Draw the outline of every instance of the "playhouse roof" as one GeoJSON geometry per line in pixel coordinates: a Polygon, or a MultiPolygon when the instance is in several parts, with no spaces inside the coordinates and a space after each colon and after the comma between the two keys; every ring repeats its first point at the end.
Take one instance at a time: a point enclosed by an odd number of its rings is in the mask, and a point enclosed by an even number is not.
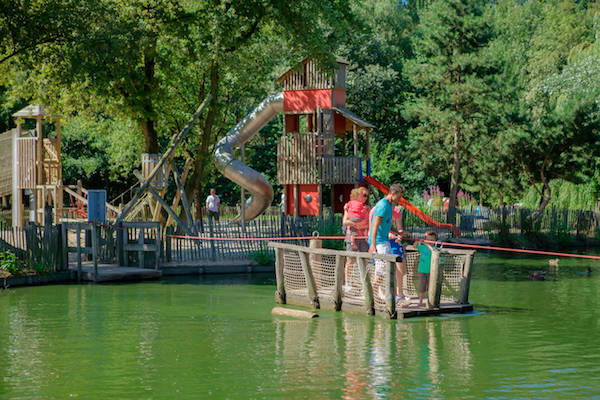
{"type": "Polygon", "coordinates": [[[363,128],[375,128],[375,126],[368,122],[362,119],[357,115],[346,109],[341,107],[332,107],[333,110],[337,112],[343,116],[347,119],[353,122],[354,124],[359,126],[363,128]]]}
{"type": "Polygon", "coordinates": [[[15,117],[43,117],[47,114],[45,114],[45,109],[44,105],[28,105],[28,106],[13,114],[12,116],[15,117]]]}
{"type": "MultiPolygon", "coordinates": [[[[278,81],[282,81],[288,73],[293,72],[296,68],[298,66],[301,64],[306,63],[310,57],[306,57],[300,61],[293,67],[287,70],[278,78],[277,79],[278,81]]],[[[340,57],[337,56],[335,57],[336,63],[340,64],[349,65],[350,63],[346,60],[340,57]]]]}

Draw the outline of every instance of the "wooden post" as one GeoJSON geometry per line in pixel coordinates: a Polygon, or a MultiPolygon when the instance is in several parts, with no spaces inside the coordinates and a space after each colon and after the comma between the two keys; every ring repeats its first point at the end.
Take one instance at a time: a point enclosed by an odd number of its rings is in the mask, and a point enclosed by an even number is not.
{"type": "Polygon", "coordinates": [[[125,265],[124,254],[124,237],[127,238],[124,234],[123,227],[122,223],[117,223],[116,226],[116,242],[117,262],[118,266],[123,266],[125,265]]]}
{"type": "Polygon", "coordinates": [[[299,200],[298,196],[299,196],[298,184],[293,184],[294,202],[294,217],[295,219],[298,218],[299,210],[299,200]]]}
{"type": "Polygon", "coordinates": [[[275,293],[275,301],[280,304],[286,304],[286,297],[284,279],[284,269],[283,250],[279,248],[275,248],[275,263],[276,277],[277,289],[275,293]]]}
{"type": "Polygon", "coordinates": [[[91,229],[92,249],[92,255],[94,271],[94,281],[98,283],[98,258],[99,250],[98,231],[99,227],[97,227],[95,223],[90,225],[91,229]]]}
{"type": "MultiPolygon", "coordinates": [[[[317,254],[313,254],[311,253],[309,257],[310,264],[312,273],[314,278],[315,274],[322,277],[322,256],[317,254]],[[318,269],[317,267],[318,264],[318,269]]],[[[322,248],[322,239],[309,239],[309,248],[313,249],[318,248],[322,248]]]]}
{"type": "Polygon", "coordinates": [[[335,190],[333,182],[331,185],[331,212],[334,213],[335,207],[334,209],[335,203],[335,190]]]}
{"type": "Polygon", "coordinates": [[[459,304],[468,304],[468,298],[470,286],[472,260],[474,255],[473,253],[465,255],[465,262],[463,270],[463,275],[460,282],[461,286],[460,287],[459,304]]]}
{"type": "Polygon", "coordinates": [[[320,182],[318,185],[318,203],[319,215],[322,219],[323,213],[323,186],[320,182]]]}
{"type": "Polygon", "coordinates": [[[388,318],[393,319],[397,318],[396,306],[395,301],[395,278],[396,262],[387,262],[388,268],[386,272],[387,278],[387,283],[385,293],[386,311],[388,318]]]}
{"type": "Polygon", "coordinates": [[[342,293],[345,274],[345,263],[346,257],[338,255],[336,255],[335,280],[335,284],[333,296],[333,299],[336,311],[340,311],[342,307],[342,293]]]}
{"type": "Polygon", "coordinates": [[[155,234],[155,244],[156,248],[155,257],[155,270],[159,270],[160,252],[161,247],[160,232],[160,224],[156,227],[155,234]]]}
{"type": "Polygon", "coordinates": [[[173,231],[172,227],[167,227],[165,231],[166,231],[165,244],[165,255],[167,263],[172,261],[172,247],[171,249],[172,244],[172,240],[171,236],[173,231]]]}
{"type": "Polygon", "coordinates": [[[320,305],[319,300],[310,265],[309,261],[309,257],[307,253],[298,249],[298,253],[304,273],[308,291],[308,295],[310,303],[315,309],[319,309],[320,305]]]}
{"type": "Polygon", "coordinates": [[[428,299],[430,304],[430,308],[439,308],[441,292],[441,281],[442,276],[441,269],[439,264],[440,258],[440,252],[434,248],[431,253],[431,258],[430,271],[429,282],[428,299]]]}
{"type": "Polygon", "coordinates": [[[77,256],[77,260],[78,278],[78,282],[81,282],[82,269],[81,252],[81,223],[77,221],[76,226],[76,236],[77,256]]]}
{"type": "Polygon", "coordinates": [[[215,242],[212,238],[214,237],[214,227],[213,229],[214,218],[210,218],[208,219],[209,227],[209,234],[211,238],[210,240],[211,254],[211,258],[213,261],[216,260],[216,255],[215,242]]]}
{"type": "Polygon", "coordinates": [[[61,226],[62,240],[62,251],[63,257],[62,255],[63,268],[64,270],[68,270],[68,224],[64,222],[61,226]]]}
{"type": "MultiPolygon", "coordinates": [[[[43,179],[43,147],[42,124],[42,117],[36,117],[36,132],[37,136],[36,145],[36,162],[37,184],[40,185],[44,185],[45,183],[43,179]]],[[[38,208],[43,207],[44,201],[39,189],[34,189],[37,199],[35,208],[34,212],[34,222],[41,221],[41,217],[38,214],[38,208]]]]}
{"type": "Polygon", "coordinates": [[[367,315],[374,315],[374,300],[369,275],[365,263],[365,259],[361,257],[357,257],[356,261],[358,265],[362,284],[363,288],[363,292],[365,300],[365,308],[367,315]]]}
{"type": "MultiPolygon", "coordinates": [[[[145,229],[144,227],[141,227],[138,233],[138,245],[143,248],[144,243],[145,229]]],[[[138,267],[140,268],[144,268],[145,264],[144,259],[145,258],[143,249],[139,250],[138,251],[138,267]]]]}

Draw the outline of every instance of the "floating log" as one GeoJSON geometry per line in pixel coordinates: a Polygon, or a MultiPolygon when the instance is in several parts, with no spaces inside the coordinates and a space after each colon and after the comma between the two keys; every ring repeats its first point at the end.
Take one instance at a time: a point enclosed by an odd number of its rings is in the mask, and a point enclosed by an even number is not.
{"type": "Polygon", "coordinates": [[[274,315],[279,315],[300,318],[310,319],[318,317],[319,315],[315,313],[307,311],[293,309],[280,307],[274,307],[271,312],[274,315]]]}

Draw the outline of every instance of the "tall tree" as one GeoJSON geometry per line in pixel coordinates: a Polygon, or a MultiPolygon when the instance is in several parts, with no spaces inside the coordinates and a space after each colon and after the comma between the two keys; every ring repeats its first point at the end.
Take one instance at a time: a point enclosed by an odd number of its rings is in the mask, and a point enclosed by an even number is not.
{"type": "Polygon", "coordinates": [[[425,167],[439,176],[446,176],[450,170],[450,205],[448,213],[448,222],[455,223],[455,204],[458,190],[464,179],[466,166],[471,158],[475,139],[486,134],[485,119],[489,89],[485,79],[494,73],[483,60],[482,52],[491,37],[491,30],[483,16],[487,2],[480,0],[433,1],[422,13],[414,43],[416,58],[407,64],[406,73],[415,88],[414,99],[406,108],[406,116],[415,120],[417,125],[411,132],[416,141],[416,150],[420,153],[425,167]]]}

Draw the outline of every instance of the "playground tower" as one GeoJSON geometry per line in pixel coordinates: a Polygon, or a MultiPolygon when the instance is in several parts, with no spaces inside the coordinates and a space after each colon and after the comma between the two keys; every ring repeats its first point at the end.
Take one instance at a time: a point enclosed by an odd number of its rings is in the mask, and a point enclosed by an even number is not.
{"type": "Polygon", "coordinates": [[[7,205],[10,197],[12,205],[12,225],[22,227],[25,219],[24,214],[24,199],[28,198],[30,214],[29,220],[44,224],[44,209],[46,205],[52,205],[55,222],[61,217],[63,199],[61,153],[61,138],[60,115],[53,115],[56,125],[56,138],[43,138],[42,121],[47,116],[43,105],[30,105],[12,115],[16,120],[17,128],[0,135],[0,194],[3,206],[7,205]],[[23,119],[35,119],[36,123],[35,130],[24,132],[22,128],[23,119]]]}
{"type": "Polygon", "coordinates": [[[345,81],[348,62],[340,58],[336,58],[336,67],[333,73],[325,72],[311,59],[305,58],[298,66],[287,71],[278,80],[283,85],[283,96],[284,132],[278,142],[277,155],[277,179],[279,184],[283,185],[286,198],[286,214],[295,216],[322,215],[325,202],[330,204],[334,212],[342,212],[343,204],[349,200],[350,190],[363,183],[363,160],[366,170],[366,174],[370,176],[369,132],[374,126],[346,109],[346,90],[345,81]],[[330,194],[330,202],[324,200],[324,194],[328,190],[330,194]]]}

